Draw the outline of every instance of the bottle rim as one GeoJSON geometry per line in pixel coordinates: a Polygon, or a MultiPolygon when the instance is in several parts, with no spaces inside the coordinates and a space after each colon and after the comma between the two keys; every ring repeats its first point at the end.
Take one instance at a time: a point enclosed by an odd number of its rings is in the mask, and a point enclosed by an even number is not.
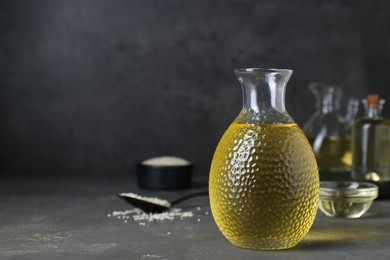
{"type": "Polygon", "coordinates": [[[353,181],[349,182],[325,181],[320,181],[320,197],[333,197],[335,198],[340,197],[353,198],[376,197],[378,194],[378,187],[374,184],[366,182],[357,182],[353,181]]]}
{"type": "Polygon", "coordinates": [[[265,72],[263,73],[272,72],[278,72],[293,73],[293,70],[289,69],[284,69],[266,68],[236,68],[238,69],[234,69],[234,71],[239,73],[246,72],[265,72]]]}

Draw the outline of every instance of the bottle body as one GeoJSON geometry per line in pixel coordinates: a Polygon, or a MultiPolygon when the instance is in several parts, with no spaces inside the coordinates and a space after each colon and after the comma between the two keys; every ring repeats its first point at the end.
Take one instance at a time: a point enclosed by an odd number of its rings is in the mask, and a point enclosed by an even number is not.
{"type": "Polygon", "coordinates": [[[352,144],[353,166],[351,175],[352,179],[360,181],[368,181],[376,184],[379,189],[378,198],[390,198],[390,120],[383,118],[381,113],[385,100],[381,99],[379,95],[375,94],[370,94],[362,102],[365,108],[365,116],[355,121],[352,130],[352,144]]]}
{"type": "Polygon", "coordinates": [[[352,142],[353,152],[353,162],[352,177],[357,180],[362,180],[378,182],[385,182],[390,181],[390,120],[379,118],[363,118],[358,120],[354,123],[352,132],[353,138],[352,142]]]}
{"type": "MultiPolygon", "coordinates": [[[[321,141],[321,145],[320,149],[315,150],[315,154],[319,168],[320,172],[326,173],[329,172],[346,172],[350,171],[352,163],[351,140],[350,136],[330,136],[324,137],[321,141]]],[[[316,138],[309,138],[308,139],[313,148],[316,147],[316,138]]]]}
{"type": "Polygon", "coordinates": [[[317,211],[318,199],[318,170],[314,155],[306,138],[300,129],[296,124],[264,124],[254,125],[233,123],[228,129],[222,138],[215,152],[210,171],[210,201],[213,215],[218,226],[227,239],[236,246],[255,249],[282,249],[294,246],[304,237],[309,230],[313,222],[317,211]]]}
{"type": "Polygon", "coordinates": [[[224,236],[233,244],[240,247],[261,250],[273,250],[290,248],[298,243],[308,232],[314,220],[318,208],[319,190],[319,178],[317,165],[313,151],[305,135],[284,108],[284,89],[292,71],[284,70],[242,69],[235,71],[243,89],[243,108],[236,120],[231,124],[222,137],[215,151],[210,168],[209,184],[210,204],[212,213],[218,227],[224,236]]]}

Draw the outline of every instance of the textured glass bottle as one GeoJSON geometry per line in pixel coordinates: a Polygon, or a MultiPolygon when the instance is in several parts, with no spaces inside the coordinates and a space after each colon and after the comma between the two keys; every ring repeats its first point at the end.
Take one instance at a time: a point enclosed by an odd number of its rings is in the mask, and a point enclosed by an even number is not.
{"type": "Polygon", "coordinates": [[[240,247],[261,250],[272,250],[289,248],[297,244],[308,232],[314,220],[318,207],[319,185],[319,178],[317,165],[311,146],[301,130],[287,112],[284,103],[285,87],[292,73],[292,70],[264,69],[237,69],[235,72],[243,88],[243,109],[222,137],[217,147],[211,164],[209,184],[210,201],[212,213],[217,225],[225,237],[233,244],[240,247]]]}
{"type": "MultiPolygon", "coordinates": [[[[352,145],[353,149],[353,161],[352,178],[358,180],[366,180],[380,183],[389,182],[390,184],[390,120],[382,118],[381,112],[385,100],[380,100],[379,95],[368,95],[366,100],[363,100],[366,112],[364,117],[357,120],[355,122],[352,129],[353,139],[352,145]]],[[[382,192],[380,187],[380,193],[382,192]]]]}

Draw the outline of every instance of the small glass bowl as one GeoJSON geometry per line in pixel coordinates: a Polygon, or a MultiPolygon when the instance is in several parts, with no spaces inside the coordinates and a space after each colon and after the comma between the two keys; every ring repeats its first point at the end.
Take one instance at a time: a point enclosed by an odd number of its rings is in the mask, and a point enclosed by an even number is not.
{"type": "Polygon", "coordinates": [[[319,209],[326,215],[332,217],[357,218],[361,217],[370,207],[374,199],[378,197],[378,187],[374,184],[363,182],[346,182],[328,181],[320,182],[320,186],[319,209]]]}

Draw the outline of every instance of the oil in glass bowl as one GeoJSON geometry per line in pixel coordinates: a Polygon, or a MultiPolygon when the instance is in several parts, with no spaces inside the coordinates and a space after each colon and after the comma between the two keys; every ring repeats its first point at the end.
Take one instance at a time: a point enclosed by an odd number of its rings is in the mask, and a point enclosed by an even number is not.
{"type": "Polygon", "coordinates": [[[378,197],[378,188],[375,184],[363,182],[344,182],[327,181],[323,182],[320,182],[320,196],[319,209],[326,215],[332,217],[358,218],[368,211],[374,199],[378,197]]]}

